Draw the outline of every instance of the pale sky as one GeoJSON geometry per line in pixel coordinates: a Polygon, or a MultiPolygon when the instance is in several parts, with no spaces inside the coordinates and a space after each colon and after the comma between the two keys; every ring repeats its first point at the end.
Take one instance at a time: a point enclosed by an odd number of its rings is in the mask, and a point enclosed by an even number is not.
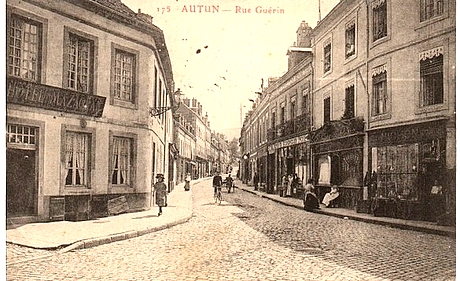
{"type": "MultiPolygon", "coordinates": [[[[260,91],[262,77],[266,83],[269,77],[281,77],[287,70],[287,50],[296,40],[296,30],[304,19],[310,27],[315,27],[318,20],[318,0],[291,0],[287,1],[275,0],[203,0],[199,1],[183,0],[122,0],[123,3],[136,12],[140,9],[153,17],[153,23],[163,30],[172,65],[176,87],[181,89],[185,97],[198,99],[203,106],[203,111],[208,113],[212,129],[218,131],[230,128],[240,128],[240,104],[244,113],[253,105],[248,99],[256,99],[255,91],[260,91]],[[278,13],[256,13],[258,5],[266,11],[270,8],[278,13]],[[206,6],[215,13],[206,12],[204,6],[200,14],[198,5],[206,6]],[[195,12],[191,12],[191,5],[195,5],[195,12]],[[236,12],[239,5],[241,13],[236,12]],[[201,53],[196,53],[199,48],[201,53]]],[[[340,0],[321,0],[321,13],[322,19],[340,0]]]]}

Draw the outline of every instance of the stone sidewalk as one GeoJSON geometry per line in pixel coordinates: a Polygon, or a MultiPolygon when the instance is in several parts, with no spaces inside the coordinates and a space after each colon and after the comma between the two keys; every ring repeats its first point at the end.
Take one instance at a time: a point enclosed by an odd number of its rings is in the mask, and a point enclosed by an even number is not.
{"type": "MultiPolygon", "coordinates": [[[[376,217],[370,214],[362,213],[358,213],[354,210],[339,208],[327,208],[321,204],[321,209],[311,211],[315,213],[360,221],[402,229],[411,230],[440,235],[447,236],[455,238],[456,234],[456,230],[455,226],[442,226],[438,225],[434,222],[420,221],[408,220],[386,217],[376,217]]],[[[303,209],[303,203],[300,199],[289,197],[281,197],[277,194],[270,194],[260,191],[255,191],[253,186],[249,186],[239,181],[235,181],[236,187],[243,190],[271,200],[286,205],[301,209],[303,209]]]]}
{"type": "MultiPolygon", "coordinates": [[[[154,206],[149,210],[106,217],[94,220],[80,221],[75,222],[67,221],[36,223],[26,224],[6,231],[6,242],[14,244],[39,249],[60,249],[60,251],[93,247],[99,245],[136,237],[148,233],[164,229],[188,221],[192,216],[193,212],[192,191],[184,191],[183,183],[176,186],[174,190],[168,195],[168,206],[163,208],[163,213],[159,218],[158,213],[158,207],[154,206]]],[[[192,181],[192,190],[194,185],[207,178],[192,181]]]]}

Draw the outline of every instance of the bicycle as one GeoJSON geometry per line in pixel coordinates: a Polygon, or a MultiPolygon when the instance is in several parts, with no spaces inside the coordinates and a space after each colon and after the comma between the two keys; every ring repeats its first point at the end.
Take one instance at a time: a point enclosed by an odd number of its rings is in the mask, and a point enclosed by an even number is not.
{"type": "Polygon", "coordinates": [[[222,200],[222,198],[221,187],[217,187],[217,189],[215,193],[214,194],[214,199],[216,204],[220,205],[222,200]]]}

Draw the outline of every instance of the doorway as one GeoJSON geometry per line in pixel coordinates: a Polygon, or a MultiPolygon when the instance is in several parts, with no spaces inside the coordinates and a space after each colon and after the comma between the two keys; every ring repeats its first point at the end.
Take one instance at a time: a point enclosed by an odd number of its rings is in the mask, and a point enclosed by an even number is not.
{"type": "Polygon", "coordinates": [[[7,215],[8,218],[13,217],[28,216],[37,215],[37,200],[38,194],[36,176],[36,150],[30,150],[11,148],[7,148],[6,159],[6,171],[7,215]]]}

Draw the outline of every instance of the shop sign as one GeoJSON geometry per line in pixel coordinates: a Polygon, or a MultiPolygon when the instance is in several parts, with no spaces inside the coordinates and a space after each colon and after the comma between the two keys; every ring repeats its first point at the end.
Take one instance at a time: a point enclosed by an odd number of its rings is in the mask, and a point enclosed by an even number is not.
{"type": "Polygon", "coordinates": [[[273,144],[268,147],[268,150],[270,154],[274,153],[277,149],[284,147],[292,146],[295,145],[307,142],[308,140],[306,135],[304,136],[299,136],[295,138],[290,139],[273,144]]]}
{"type": "Polygon", "coordinates": [[[36,107],[46,109],[97,117],[101,117],[102,115],[106,99],[105,97],[81,93],[66,89],[39,84],[12,77],[8,77],[7,86],[7,103],[36,107]]]}
{"type": "Polygon", "coordinates": [[[281,92],[285,91],[288,87],[289,88],[295,83],[306,77],[309,72],[309,69],[303,69],[303,70],[297,73],[291,77],[282,84],[280,85],[279,90],[281,92]]]}
{"type": "Polygon", "coordinates": [[[438,121],[439,122],[433,122],[403,126],[393,128],[383,129],[369,134],[369,139],[370,145],[375,146],[379,146],[389,144],[401,144],[421,142],[432,139],[440,138],[445,137],[446,132],[445,130],[445,126],[442,122],[438,121]]]}
{"type": "Polygon", "coordinates": [[[313,145],[314,149],[315,154],[329,152],[339,150],[345,150],[349,149],[362,148],[363,144],[363,138],[360,134],[359,136],[354,136],[338,140],[330,141],[318,144],[313,145]]]}

